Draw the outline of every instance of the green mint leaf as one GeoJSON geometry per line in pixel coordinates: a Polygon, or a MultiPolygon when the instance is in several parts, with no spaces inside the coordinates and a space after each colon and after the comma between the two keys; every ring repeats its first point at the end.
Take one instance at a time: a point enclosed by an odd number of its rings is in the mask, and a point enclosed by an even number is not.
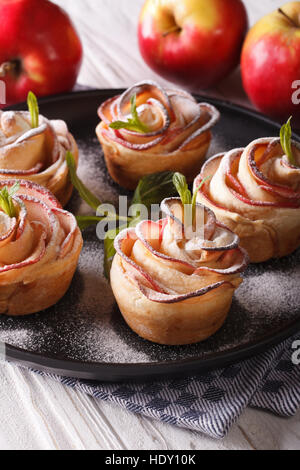
{"type": "Polygon", "coordinates": [[[176,193],[173,183],[173,179],[174,173],[169,171],[165,171],[148,175],[144,177],[140,180],[136,189],[133,197],[132,204],[142,204],[146,206],[149,211],[152,204],[160,204],[164,198],[174,196],[176,193]]]}
{"type": "Polygon", "coordinates": [[[118,120],[113,122],[109,125],[110,128],[118,130],[118,129],[127,128],[127,130],[130,126],[130,123],[128,122],[118,120]]]}
{"type": "Polygon", "coordinates": [[[104,218],[96,216],[76,216],[76,221],[77,219],[78,226],[82,231],[92,225],[95,225],[104,218]]]}
{"type": "Polygon", "coordinates": [[[27,99],[27,103],[28,107],[31,117],[31,124],[32,128],[37,128],[39,125],[39,109],[38,102],[37,98],[34,93],[30,91],[28,94],[27,99]]]}
{"type": "Polygon", "coordinates": [[[109,126],[110,128],[118,130],[119,129],[125,129],[133,131],[144,134],[145,132],[144,127],[143,129],[137,125],[131,120],[126,121],[128,122],[118,121],[116,121],[110,124],[109,126]]]}
{"type": "Polygon", "coordinates": [[[210,177],[212,176],[208,176],[204,178],[199,185],[195,190],[193,194],[192,201],[192,206],[193,222],[195,219],[196,213],[196,209],[197,195],[199,191],[205,183],[207,181],[212,178],[210,177]]]}
{"type": "Polygon", "coordinates": [[[104,274],[105,276],[109,281],[110,277],[110,272],[113,259],[116,253],[114,246],[114,239],[117,235],[117,231],[113,234],[111,231],[111,235],[115,235],[113,239],[109,235],[105,237],[104,244],[104,274]]]}
{"type": "Polygon", "coordinates": [[[20,188],[20,182],[18,181],[17,180],[11,188],[10,188],[9,192],[10,196],[13,196],[20,188]]]}
{"type": "Polygon", "coordinates": [[[110,277],[110,272],[113,259],[116,253],[114,246],[114,241],[117,235],[124,229],[128,227],[128,224],[124,224],[119,227],[118,228],[107,231],[104,241],[104,272],[105,276],[109,281],[110,277]]]}
{"type": "Polygon", "coordinates": [[[11,218],[17,217],[18,214],[12,198],[15,193],[19,190],[20,185],[19,181],[15,181],[17,182],[10,188],[10,190],[5,186],[0,192],[0,206],[3,211],[4,212],[11,218]]]}
{"type": "Polygon", "coordinates": [[[96,210],[101,205],[101,201],[84,185],[77,175],[77,170],[75,161],[74,157],[69,150],[66,154],[66,160],[69,170],[71,181],[73,185],[77,190],[80,196],[92,209],[96,210]]]}
{"type": "Polygon", "coordinates": [[[292,135],[292,131],[290,121],[291,123],[292,116],[288,119],[287,123],[282,126],[280,132],[280,140],[282,148],[284,152],[288,158],[289,162],[294,166],[297,166],[297,163],[293,154],[291,141],[292,135]]]}
{"type": "Polygon", "coordinates": [[[173,183],[181,199],[183,205],[192,203],[192,197],[191,192],[188,187],[185,176],[178,172],[174,174],[173,179],[173,183]]]}
{"type": "Polygon", "coordinates": [[[196,213],[196,204],[197,194],[205,182],[211,178],[211,175],[203,179],[192,195],[188,187],[185,176],[180,173],[175,173],[173,179],[173,183],[177,190],[181,199],[183,205],[190,205],[192,212],[192,220],[194,224],[196,213]]]}
{"type": "Polygon", "coordinates": [[[136,94],[134,94],[131,98],[131,111],[132,119],[127,120],[134,125],[143,132],[146,133],[147,133],[151,130],[144,124],[143,124],[139,118],[136,106],[136,94]]]}
{"type": "Polygon", "coordinates": [[[134,94],[131,98],[131,113],[133,121],[139,121],[139,118],[136,107],[136,94],[134,94]]]}
{"type": "Polygon", "coordinates": [[[142,123],[140,119],[139,118],[136,106],[136,94],[134,94],[131,98],[130,103],[131,101],[131,114],[132,118],[128,118],[128,120],[126,121],[115,121],[110,124],[109,127],[113,129],[125,129],[140,133],[146,133],[150,132],[150,131],[149,127],[142,123]]]}

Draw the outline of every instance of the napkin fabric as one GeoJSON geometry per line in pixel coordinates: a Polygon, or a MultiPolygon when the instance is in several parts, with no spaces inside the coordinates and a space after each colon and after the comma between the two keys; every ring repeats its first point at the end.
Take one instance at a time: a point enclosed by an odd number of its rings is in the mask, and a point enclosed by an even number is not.
{"type": "Polygon", "coordinates": [[[292,359],[293,353],[297,360],[297,352],[293,347],[298,340],[298,349],[300,349],[300,333],[264,353],[226,368],[191,377],[183,377],[178,379],[158,381],[148,383],[102,383],[63,377],[37,371],[41,375],[51,377],[65,385],[86,393],[96,398],[116,403],[130,411],[154,418],[173,425],[204,433],[213,438],[224,438],[231,427],[237,420],[247,406],[263,409],[283,417],[292,417],[300,407],[300,366],[293,363],[292,359]]]}

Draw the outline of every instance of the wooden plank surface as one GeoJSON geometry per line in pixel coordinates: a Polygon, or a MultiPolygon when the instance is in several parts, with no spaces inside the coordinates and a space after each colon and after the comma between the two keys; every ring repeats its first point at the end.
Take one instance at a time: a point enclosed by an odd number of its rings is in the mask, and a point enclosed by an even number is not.
{"type": "MultiPolygon", "coordinates": [[[[169,450],[184,449],[300,449],[300,412],[292,419],[282,419],[260,411],[247,410],[223,441],[216,441],[197,433],[181,429],[130,413],[117,406],[94,399],[82,393],[76,392],[53,381],[10,364],[0,363],[0,449],[114,449],[118,450],[146,449],[169,450]]],[[[124,87],[144,78],[157,78],[141,60],[138,50],[135,30],[138,16],[143,0],[57,0],[56,3],[65,8],[71,15],[83,40],[85,56],[79,79],[79,83],[99,88],[116,87],[124,87]]],[[[242,90],[237,72],[210,94],[250,106],[242,90]]],[[[282,1],[272,0],[246,0],[251,24],[264,14],[281,5],[282,1]]]]}

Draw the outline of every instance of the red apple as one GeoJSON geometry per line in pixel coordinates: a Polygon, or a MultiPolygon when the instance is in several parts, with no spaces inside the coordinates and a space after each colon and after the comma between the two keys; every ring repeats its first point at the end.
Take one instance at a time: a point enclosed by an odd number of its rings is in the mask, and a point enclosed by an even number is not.
{"type": "Polygon", "coordinates": [[[243,47],[241,63],[242,77],[245,90],[256,107],[264,113],[284,121],[292,114],[300,120],[299,92],[300,68],[300,1],[286,3],[279,9],[262,18],[248,33],[243,47]]]}
{"type": "Polygon", "coordinates": [[[242,45],[247,29],[248,23],[246,10],[241,0],[147,0],[140,14],[138,30],[139,47],[142,55],[147,64],[157,73],[168,80],[187,86],[205,88],[215,85],[235,68],[239,62],[242,45]]]}
{"type": "Polygon", "coordinates": [[[25,100],[29,90],[33,91],[36,95],[40,96],[68,91],[74,86],[80,67],[82,59],[82,48],[80,40],[68,15],[58,6],[47,0],[0,0],[0,65],[1,75],[0,80],[4,80],[6,87],[6,103],[10,104],[25,100]]]}

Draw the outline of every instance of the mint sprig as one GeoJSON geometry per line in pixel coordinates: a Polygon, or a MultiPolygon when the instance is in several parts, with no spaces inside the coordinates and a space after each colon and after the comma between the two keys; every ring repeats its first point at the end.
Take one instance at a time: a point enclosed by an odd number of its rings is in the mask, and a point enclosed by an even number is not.
{"type": "Polygon", "coordinates": [[[87,188],[77,175],[77,169],[75,160],[73,155],[70,151],[66,151],[66,161],[68,166],[70,178],[73,185],[77,190],[80,196],[92,209],[96,210],[101,205],[101,201],[87,188]]]}
{"type": "Polygon", "coordinates": [[[177,172],[177,173],[174,174],[173,179],[173,183],[181,199],[183,205],[187,205],[192,203],[192,195],[190,190],[189,190],[186,178],[183,174],[177,172]]]}
{"type": "Polygon", "coordinates": [[[29,91],[27,98],[27,103],[28,107],[31,117],[31,124],[32,128],[37,128],[39,125],[39,109],[38,102],[37,98],[33,92],[29,91]]]}
{"type": "Polygon", "coordinates": [[[200,184],[195,190],[193,194],[191,192],[188,187],[187,181],[185,176],[178,172],[173,175],[173,183],[181,199],[182,205],[184,206],[186,205],[191,207],[192,213],[192,222],[194,222],[196,215],[196,205],[197,195],[199,191],[205,182],[211,178],[211,175],[203,179],[200,184]]]}
{"type": "Polygon", "coordinates": [[[9,189],[5,185],[4,187],[0,192],[0,206],[3,211],[4,212],[11,218],[17,217],[18,214],[15,206],[13,200],[13,195],[19,190],[20,186],[20,185],[19,181],[16,181],[14,185],[9,189]]]}
{"type": "Polygon", "coordinates": [[[109,126],[109,127],[116,130],[121,129],[125,129],[133,131],[140,133],[149,133],[150,131],[149,127],[142,123],[140,119],[139,118],[136,106],[136,94],[134,94],[131,98],[131,116],[133,116],[126,121],[123,121],[119,120],[112,122],[109,126]]]}
{"type": "Polygon", "coordinates": [[[197,195],[200,190],[205,183],[212,178],[211,177],[210,175],[206,177],[201,181],[201,182],[198,187],[194,190],[192,201],[193,219],[194,221],[196,214],[196,209],[197,195]]]}
{"type": "Polygon", "coordinates": [[[173,177],[174,173],[170,171],[164,171],[166,172],[155,173],[147,175],[140,179],[132,200],[132,204],[142,204],[146,206],[149,211],[151,209],[151,205],[158,204],[166,197],[170,197],[174,195],[176,191],[173,184],[173,177]]]}
{"type": "Polygon", "coordinates": [[[290,121],[291,123],[292,115],[285,124],[281,127],[280,134],[280,140],[282,148],[288,159],[291,165],[296,166],[297,166],[297,163],[295,158],[293,154],[291,141],[292,135],[292,131],[290,121]]]}

